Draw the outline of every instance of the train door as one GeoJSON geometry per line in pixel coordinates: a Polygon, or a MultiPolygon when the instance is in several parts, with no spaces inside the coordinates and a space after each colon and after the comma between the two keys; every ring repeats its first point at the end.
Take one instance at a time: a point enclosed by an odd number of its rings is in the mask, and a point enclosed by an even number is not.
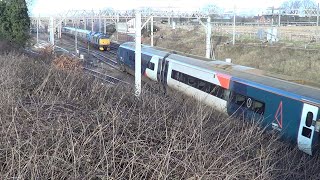
{"type": "Polygon", "coordinates": [[[151,79],[155,81],[159,80],[157,78],[157,73],[158,65],[160,58],[159,56],[152,56],[151,60],[148,63],[146,70],[146,76],[151,79]]]}
{"type": "Polygon", "coordinates": [[[312,155],[315,149],[315,146],[318,140],[318,133],[320,133],[316,131],[316,123],[318,115],[319,108],[315,106],[304,103],[303,107],[298,134],[297,141],[298,144],[298,148],[304,152],[310,155],[312,155]]]}

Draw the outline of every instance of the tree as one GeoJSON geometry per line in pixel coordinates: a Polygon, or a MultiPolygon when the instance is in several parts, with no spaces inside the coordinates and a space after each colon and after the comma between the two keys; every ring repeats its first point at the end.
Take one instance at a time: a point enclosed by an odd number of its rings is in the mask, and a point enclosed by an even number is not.
{"type": "Polygon", "coordinates": [[[3,39],[5,36],[5,27],[7,22],[5,13],[6,7],[6,3],[4,1],[0,1],[0,39],[3,39]]]}
{"type": "Polygon", "coordinates": [[[202,7],[201,11],[208,14],[217,14],[221,13],[222,9],[216,5],[214,4],[207,4],[202,7]]]}
{"type": "Polygon", "coordinates": [[[281,6],[281,8],[288,9],[286,10],[301,9],[313,9],[317,8],[317,3],[313,0],[288,0],[284,2],[283,2],[281,6]]]}
{"type": "Polygon", "coordinates": [[[1,16],[0,19],[1,24],[0,35],[2,38],[13,42],[21,46],[24,46],[29,38],[30,18],[29,18],[27,5],[25,0],[7,0],[5,1],[0,1],[1,16]]]}

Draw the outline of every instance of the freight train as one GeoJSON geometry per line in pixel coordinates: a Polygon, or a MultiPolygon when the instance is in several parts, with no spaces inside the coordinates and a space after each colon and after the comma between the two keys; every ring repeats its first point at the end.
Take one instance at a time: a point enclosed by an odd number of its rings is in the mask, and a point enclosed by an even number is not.
{"type": "MultiPolygon", "coordinates": [[[[313,155],[318,150],[319,144],[320,112],[320,88],[288,81],[287,79],[280,79],[265,72],[257,69],[233,64],[222,61],[210,61],[204,58],[190,56],[186,56],[158,48],[142,45],[142,66],[141,73],[146,77],[161,84],[163,86],[176,90],[193,97],[209,105],[217,108],[231,116],[240,116],[260,121],[262,125],[268,130],[273,130],[278,131],[282,139],[294,144],[301,150],[309,155],[313,155]]],[[[129,42],[121,45],[118,49],[117,59],[119,64],[124,70],[134,72],[135,64],[135,43],[129,42]]]]}
{"type": "Polygon", "coordinates": [[[88,30],[79,29],[70,27],[63,27],[62,32],[64,34],[74,37],[76,34],[77,32],[77,37],[81,40],[90,44],[94,47],[99,49],[101,51],[110,50],[110,46],[111,42],[109,36],[105,34],[97,32],[93,32],[88,30]]]}

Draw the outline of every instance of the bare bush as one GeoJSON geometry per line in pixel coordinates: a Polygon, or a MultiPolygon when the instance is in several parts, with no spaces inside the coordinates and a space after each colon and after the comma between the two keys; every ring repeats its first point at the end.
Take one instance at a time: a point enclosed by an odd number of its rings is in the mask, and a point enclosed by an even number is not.
{"type": "Polygon", "coordinates": [[[0,57],[0,83],[1,98],[0,155],[0,179],[14,178],[21,179],[298,179],[317,178],[319,174],[319,155],[311,157],[302,153],[295,148],[278,141],[274,133],[267,133],[259,127],[258,123],[227,117],[211,108],[177,93],[169,97],[151,90],[143,92],[142,97],[138,99],[133,96],[131,87],[120,85],[116,87],[103,85],[98,81],[79,73],[55,70],[46,60],[32,60],[22,56],[7,55],[0,57]]]}

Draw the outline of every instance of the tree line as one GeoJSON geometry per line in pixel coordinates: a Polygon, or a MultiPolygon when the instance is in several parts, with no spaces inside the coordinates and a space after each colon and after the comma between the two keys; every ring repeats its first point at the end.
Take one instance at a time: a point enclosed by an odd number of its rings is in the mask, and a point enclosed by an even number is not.
{"type": "Polygon", "coordinates": [[[288,9],[316,9],[318,7],[318,3],[314,0],[286,0],[288,1],[284,1],[281,5],[281,8],[288,9]]]}
{"type": "Polygon", "coordinates": [[[11,42],[20,46],[25,46],[30,36],[29,34],[30,26],[30,17],[29,17],[27,4],[25,0],[0,0],[0,40],[5,40],[11,42]]]}

